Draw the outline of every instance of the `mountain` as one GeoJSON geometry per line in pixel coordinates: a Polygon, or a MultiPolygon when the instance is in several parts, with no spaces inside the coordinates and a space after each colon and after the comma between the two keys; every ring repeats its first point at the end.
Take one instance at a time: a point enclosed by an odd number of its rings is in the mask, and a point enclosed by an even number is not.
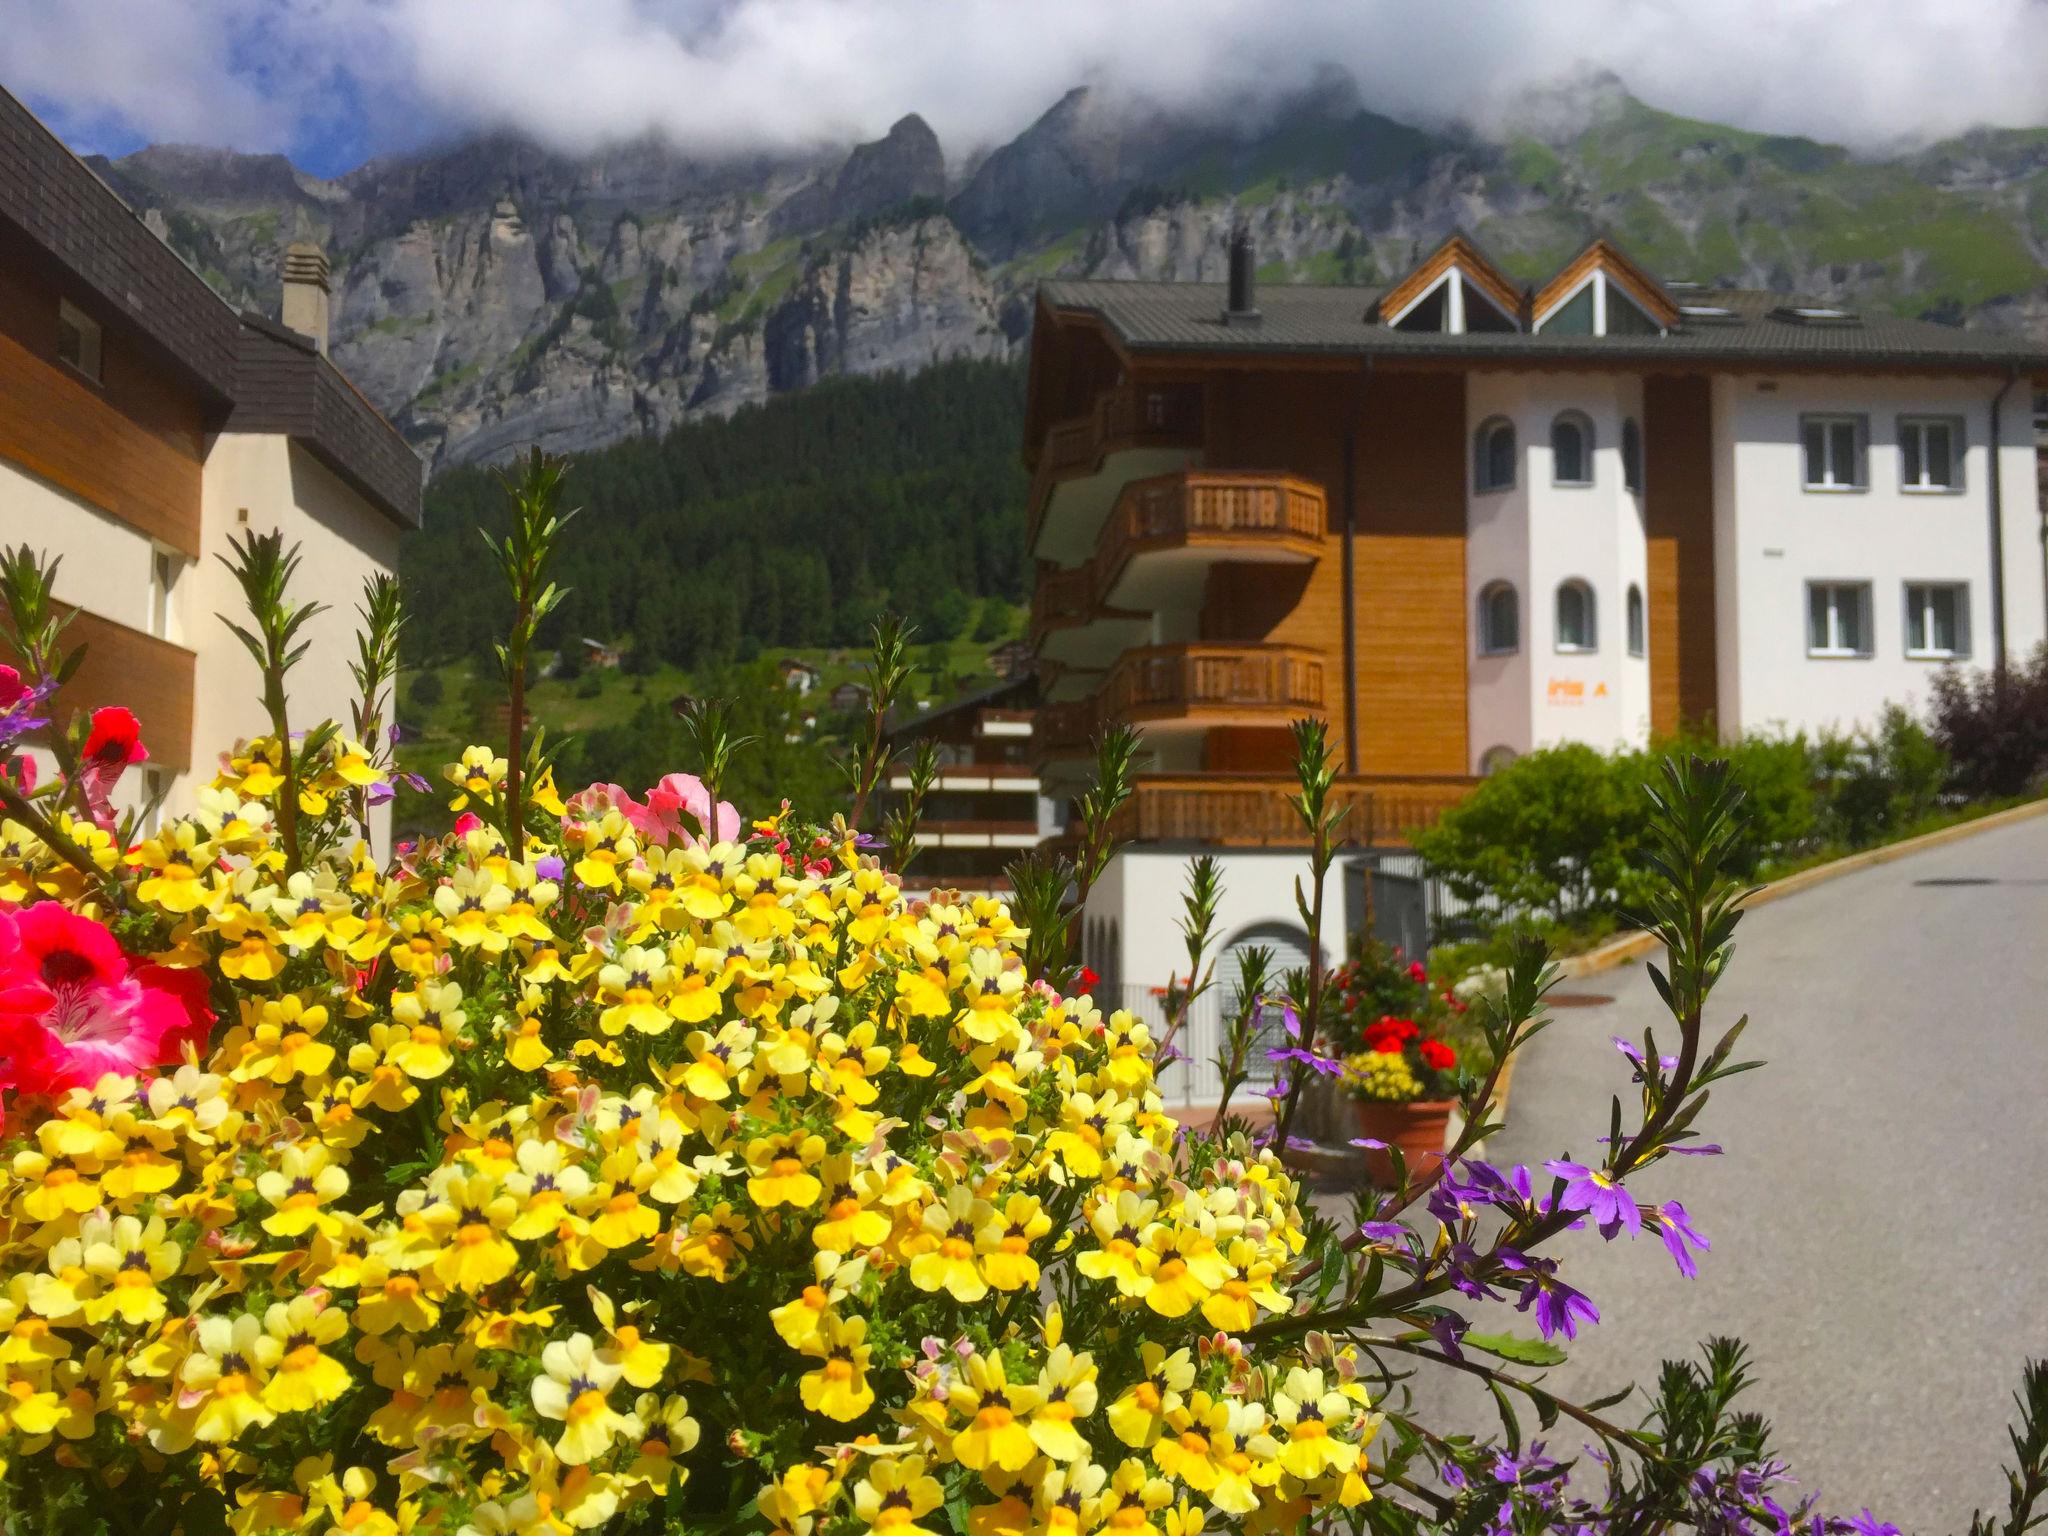
{"type": "Polygon", "coordinates": [[[1028,331],[1033,286],[1048,275],[1220,278],[1230,222],[1249,220],[1267,281],[1377,281],[1398,273],[1454,226],[1472,232],[1519,279],[1543,277],[1597,229],[1614,235],[1652,270],[1671,278],[1776,288],[2048,338],[2048,129],[1983,131],[1891,157],[1858,157],[1840,146],[1686,119],[1643,104],[1610,75],[1589,74],[1508,103],[1489,128],[1414,126],[1371,112],[1341,77],[1277,104],[1224,103],[1205,118],[1153,109],[1088,87],[1070,92],[1012,141],[953,167],[927,123],[906,115],[880,140],[829,153],[706,159],[652,138],[573,158],[503,134],[371,163],[334,181],[309,177],[278,156],[159,145],[95,167],[231,301],[275,312],[279,251],[297,238],[323,242],[335,263],[334,356],[438,466],[499,459],[531,443],[578,450],[729,412],[834,375],[916,370],[942,359],[1015,357],[1028,331]]]}

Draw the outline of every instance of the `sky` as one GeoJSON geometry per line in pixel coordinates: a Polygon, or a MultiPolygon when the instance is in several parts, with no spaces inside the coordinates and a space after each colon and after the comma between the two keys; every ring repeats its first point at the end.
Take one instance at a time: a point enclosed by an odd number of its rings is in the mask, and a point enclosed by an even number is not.
{"type": "Polygon", "coordinates": [[[1976,127],[2048,124],[2048,0],[1369,0],[8,0],[0,38],[0,82],[25,99],[79,150],[119,155],[154,140],[281,152],[314,174],[337,175],[370,157],[482,130],[516,129],[569,152],[654,130],[702,153],[797,149],[876,138],[905,111],[922,112],[953,156],[1011,138],[1075,83],[1094,82],[1174,108],[1200,111],[1248,93],[1269,99],[1335,65],[1358,80],[1365,105],[1410,122],[1487,122],[1522,91],[1594,67],[1615,71],[1637,95],[1665,109],[1770,132],[1801,133],[1875,152],[1976,127]]]}

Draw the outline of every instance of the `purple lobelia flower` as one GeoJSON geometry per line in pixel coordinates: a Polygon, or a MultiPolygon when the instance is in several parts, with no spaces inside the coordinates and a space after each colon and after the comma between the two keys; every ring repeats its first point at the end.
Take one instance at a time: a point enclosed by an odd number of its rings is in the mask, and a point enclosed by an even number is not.
{"type": "Polygon", "coordinates": [[[1632,1197],[1620,1185],[1602,1172],[1578,1163],[1564,1160],[1550,1160],[1545,1165],[1549,1172],[1567,1182],[1559,1200],[1559,1207],[1564,1210],[1584,1210],[1599,1226],[1603,1237],[1611,1240],[1624,1226],[1633,1237],[1641,1231],[1641,1215],[1632,1197]]]}
{"type": "Polygon", "coordinates": [[[1859,1516],[1837,1519],[1830,1524],[1830,1528],[1842,1536],[1889,1536],[1900,1536],[1900,1528],[1893,1524],[1879,1521],[1866,1506],[1859,1516]]]}
{"type": "Polygon", "coordinates": [[[1561,1332],[1567,1339],[1576,1339],[1580,1321],[1589,1325],[1599,1322],[1599,1310],[1587,1296],[1556,1277],[1556,1261],[1544,1258],[1527,1256],[1514,1250],[1503,1248],[1496,1254],[1503,1267],[1527,1275],[1516,1310],[1527,1312],[1533,1306],[1538,1329],[1546,1340],[1561,1332]]]}
{"type": "Polygon", "coordinates": [[[1698,1272],[1697,1264],[1688,1248],[1688,1244],[1702,1252],[1710,1251],[1711,1243],[1694,1229],[1682,1204],[1676,1201],[1670,1201],[1652,1209],[1652,1222],[1681,1274],[1688,1278],[1695,1278],[1698,1272]]]}

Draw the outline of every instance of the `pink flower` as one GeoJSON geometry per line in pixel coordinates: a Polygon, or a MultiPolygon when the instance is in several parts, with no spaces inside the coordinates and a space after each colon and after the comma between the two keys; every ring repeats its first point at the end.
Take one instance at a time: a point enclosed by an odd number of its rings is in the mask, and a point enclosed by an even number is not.
{"type": "MultiPolygon", "coordinates": [[[[709,793],[700,779],[693,775],[673,773],[664,777],[648,794],[647,809],[670,836],[694,843],[712,822],[709,793]]],[[[711,842],[737,841],[741,825],[738,811],[731,803],[721,801],[717,807],[715,825],[711,826],[711,842]]]]}
{"type": "Polygon", "coordinates": [[[179,1060],[187,1043],[202,1047],[212,1021],[203,973],[132,964],[107,928],[49,901],[21,911],[0,934],[0,1053],[8,1079],[25,1093],[54,1093],[73,1086],[90,1086],[108,1072],[130,1075],[179,1060]]]}
{"type": "Polygon", "coordinates": [[[18,670],[0,663],[0,711],[11,709],[24,697],[28,690],[18,670]]]}
{"type": "Polygon", "coordinates": [[[662,822],[620,785],[612,783],[593,783],[569,798],[565,806],[572,819],[596,821],[609,810],[616,810],[643,841],[664,841],[665,837],[662,822]]]}

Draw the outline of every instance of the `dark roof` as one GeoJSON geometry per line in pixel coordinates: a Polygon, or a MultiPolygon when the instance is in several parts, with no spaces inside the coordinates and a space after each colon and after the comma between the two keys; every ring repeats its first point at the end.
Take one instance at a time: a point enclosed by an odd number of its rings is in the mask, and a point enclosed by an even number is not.
{"type": "Polygon", "coordinates": [[[228,431],[285,435],[300,443],[364,497],[407,527],[420,526],[423,466],[415,452],[329,359],[319,354],[309,338],[257,315],[241,315],[234,404],[225,427],[228,431]]]}
{"type": "Polygon", "coordinates": [[[966,711],[1009,704],[1026,707],[1036,704],[1036,680],[1034,674],[1002,680],[924,711],[910,711],[899,716],[885,727],[885,737],[892,740],[913,739],[927,734],[934,725],[966,711]]]}
{"type": "Polygon", "coordinates": [[[422,461],[401,435],[306,338],[263,319],[239,315],[19,100],[0,88],[0,220],[13,226],[48,259],[72,275],[193,382],[228,430],[290,434],[386,514],[409,527],[420,524],[422,461]]]}
{"type": "Polygon", "coordinates": [[[1866,311],[1853,324],[1802,322],[1773,313],[1795,306],[1824,307],[1829,302],[1755,290],[1680,288],[1670,294],[1683,307],[1714,307],[1733,311],[1733,319],[1682,318],[1681,326],[1664,335],[1554,335],[1520,332],[1452,334],[1395,330],[1364,318],[1383,288],[1266,284],[1257,291],[1258,323],[1223,322],[1225,290],[1222,284],[1100,280],[1046,282],[1040,294],[1053,309],[1097,315],[1130,350],[1291,355],[1309,354],[1436,358],[1470,361],[1594,359],[1678,359],[1704,363],[1915,364],[2048,370],[2048,351],[2029,337],[1960,328],[1866,311]]]}

